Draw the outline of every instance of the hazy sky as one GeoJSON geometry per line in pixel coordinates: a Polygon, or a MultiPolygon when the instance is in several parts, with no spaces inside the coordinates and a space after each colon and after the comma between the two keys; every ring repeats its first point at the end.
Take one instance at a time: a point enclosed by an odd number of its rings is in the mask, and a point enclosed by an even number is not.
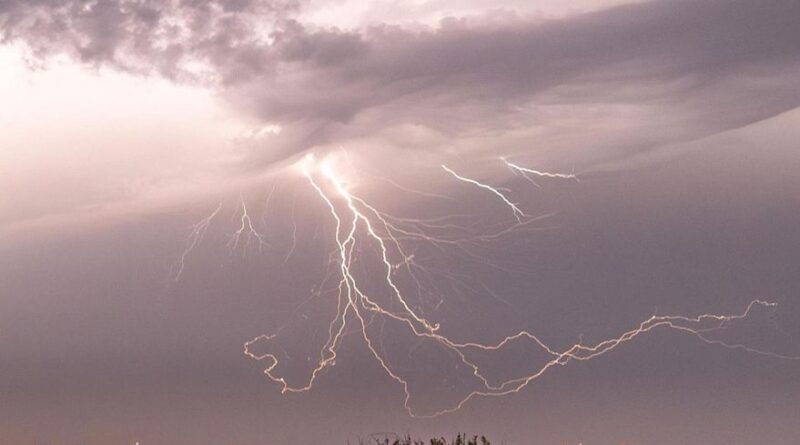
{"type": "MultiPolygon", "coordinates": [[[[800,360],[800,263],[800,3],[792,0],[521,1],[439,0],[0,0],[0,232],[0,444],[244,444],[345,443],[381,431],[446,436],[465,430],[512,444],[791,444],[800,442],[800,360]],[[454,342],[494,343],[523,330],[559,351],[616,337],[654,315],[742,314],[752,300],[774,301],[708,335],[735,348],[705,343],[689,333],[658,327],[593,360],[557,365],[513,395],[470,398],[459,411],[431,419],[412,419],[403,404],[421,415],[451,408],[476,388],[475,377],[454,351],[413,335],[408,326],[361,301],[348,311],[335,356],[304,393],[286,394],[262,372],[271,364],[245,356],[242,344],[262,334],[276,336],[254,345],[278,358],[273,376],[296,388],[306,385],[336,322],[340,269],[336,216],[345,228],[358,221],[347,259],[349,283],[394,315],[425,317],[454,342]],[[523,174],[505,163],[565,176],[523,174]],[[391,283],[376,236],[386,241],[391,283]],[[362,333],[355,307],[367,316],[362,333]]],[[[531,375],[545,362],[542,347],[514,341],[506,349],[468,356],[495,382],[531,375]]]]}

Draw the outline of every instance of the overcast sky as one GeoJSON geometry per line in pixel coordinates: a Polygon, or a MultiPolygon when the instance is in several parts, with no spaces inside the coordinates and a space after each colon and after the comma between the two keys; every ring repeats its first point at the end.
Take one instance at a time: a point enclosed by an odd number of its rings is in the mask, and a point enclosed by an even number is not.
{"type": "MultiPolygon", "coordinates": [[[[464,430],[512,444],[788,444],[800,441],[800,360],[800,285],[800,2],[789,0],[520,1],[439,0],[0,0],[0,235],[0,444],[231,444],[346,443],[379,431],[445,436],[464,430]],[[453,408],[476,387],[452,352],[432,345],[373,312],[363,335],[352,312],[332,366],[323,369],[309,392],[286,394],[262,372],[270,363],[245,356],[242,345],[256,336],[277,334],[265,347],[281,361],[275,371],[287,384],[302,387],[310,377],[337,311],[338,257],[335,216],[351,221],[346,199],[351,192],[383,237],[390,233],[377,214],[441,240],[471,238],[466,246],[401,234],[388,250],[394,277],[414,312],[437,324],[453,341],[491,343],[524,329],[558,350],[615,337],[656,315],[740,314],[756,299],[779,304],[761,307],[716,334],[718,340],[773,354],[755,354],[708,344],[684,332],[657,328],[595,359],[557,366],[509,397],[471,397],[459,411],[430,420],[411,418],[404,404],[404,387],[380,367],[385,364],[408,383],[408,406],[422,414],[453,408]],[[521,174],[505,162],[562,177],[521,174]]],[[[379,246],[362,225],[351,256],[354,283],[394,313],[408,314],[388,292],[379,246]]],[[[498,381],[536,372],[543,352],[527,343],[475,358],[498,381]]]]}

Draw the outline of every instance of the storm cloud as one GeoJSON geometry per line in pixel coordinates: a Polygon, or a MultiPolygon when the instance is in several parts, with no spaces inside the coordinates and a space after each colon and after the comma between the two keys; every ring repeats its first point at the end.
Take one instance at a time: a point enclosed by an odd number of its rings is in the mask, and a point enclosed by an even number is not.
{"type": "Polygon", "coordinates": [[[593,161],[627,156],[678,141],[686,141],[757,122],[799,105],[800,82],[794,74],[800,62],[799,4],[790,0],[746,1],[695,1],[669,0],[626,5],[554,20],[538,20],[521,13],[444,19],[436,27],[374,24],[355,29],[327,28],[303,23],[303,5],[295,1],[74,1],[40,0],[0,2],[0,21],[5,40],[22,40],[38,55],[65,52],[86,63],[110,65],[120,69],[210,85],[240,111],[266,125],[279,125],[284,131],[249,143],[248,166],[255,168],[313,148],[383,135],[384,143],[392,144],[392,129],[410,126],[428,135],[447,134],[447,148],[430,136],[415,142],[395,141],[396,145],[480,151],[484,135],[506,135],[494,141],[492,149],[525,156],[525,146],[557,143],[565,138],[531,133],[531,127],[557,126],[572,139],[563,148],[585,150],[591,140],[593,161]],[[588,135],[599,120],[615,121],[613,135],[602,141],[588,135]]]}

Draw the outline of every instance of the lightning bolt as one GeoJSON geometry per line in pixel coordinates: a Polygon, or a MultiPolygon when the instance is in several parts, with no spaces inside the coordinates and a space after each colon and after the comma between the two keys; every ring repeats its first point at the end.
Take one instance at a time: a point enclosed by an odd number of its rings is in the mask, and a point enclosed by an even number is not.
{"type": "MultiPolygon", "coordinates": [[[[243,250],[243,254],[246,255],[251,245],[255,243],[260,253],[264,246],[269,246],[265,236],[257,230],[255,228],[248,211],[247,205],[243,197],[240,197],[239,205],[240,213],[240,226],[230,237],[228,243],[229,252],[232,256],[241,245],[243,250]]],[[[267,204],[270,203],[268,199],[267,204]]]]}
{"type": "Polygon", "coordinates": [[[512,172],[519,173],[527,180],[538,187],[541,187],[531,178],[534,176],[542,178],[561,179],[571,179],[579,182],[579,178],[573,174],[567,174],[546,172],[528,168],[512,163],[504,158],[500,158],[512,172]]]}
{"type": "Polygon", "coordinates": [[[174,268],[173,281],[179,281],[182,275],[186,265],[186,260],[189,255],[194,249],[204,238],[209,226],[216,215],[219,213],[223,206],[221,201],[214,211],[208,216],[196,223],[190,226],[190,232],[186,246],[181,254],[177,263],[174,268]]]}
{"type": "MultiPolygon", "coordinates": [[[[280,385],[281,392],[301,393],[310,390],[326,368],[335,365],[343,337],[350,332],[359,334],[371,355],[390,378],[403,387],[405,408],[411,417],[435,417],[456,411],[476,397],[498,397],[519,392],[548,372],[575,362],[585,362],[606,354],[644,334],[656,330],[670,330],[692,336],[707,344],[784,360],[800,360],[797,356],[763,350],[739,343],[729,343],[714,336],[735,323],[748,318],[757,307],[774,313],[777,304],[755,299],[741,313],[730,315],[702,314],[695,317],[654,315],[615,337],[592,343],[581,340],[567,348],[553,348],[530,331],[521,331],[493,343],[457,340],[442,333],[440,324],[429,319],[411,303],[411,299],[396,275],[405,272],[418,295],[426,290],[423,274],[431,271],[418,263],[416,254],[406,247],[406,242],[425,243],[442,252],[452,248],[474,261],[484,260],[475,248],[510,234],[528,230],[535,219],[524,213],[497,188],[460,175],[442,164],[444,170],[457,179],[492,193],[512,211],[517,222],[488,232],[456,223],[455,215],[429,219],[400,218],[384,213],[351,190],[345,179],[332,164],[309,158],[300,165],[303,177],[334,223],[333,235],[334,245],[330,258],[332,267],[317,290],[305,303],[321,295],[329,279],[338,280],[333,288],[337,307],[327,326],[327,335],[309,377],[299,384],[290,384],[279,368],[280,358],[272,352],[257,353],[259,347],[276,342],[285,324],[271,335],[260,335],[244,343],[244,353],[250,358],[265,363],[264,376],[280,385]],[[378,337],[367,328],[377,319],[397,321],[416,339],[433,342],[448,352],[470,371],[478,387],[446,409],[420,413],[412,407],[409,381],[391,364],[382,347],[383,333],[378,337]],[[544,363],[525,375],[492,383],[485,368],[475,361],[473,355],[502,350],[517,341],[527,342],[547,354],[544,363]],[[368,287],[355,272],[361,254],[368,247],[377,254],[380,279],[388,291],[388,301],[379,300],[365,291],[368,287]],[[449,236],[433,235],[445,231],[449,236]]],[[[264,237],[253,227],[244,200],[240,199],[238,228],[231,238],[234,248],[241,243],[245,250],[250,243],[266,244],[264,237]]],[[[181,259],[201,240],[211,220],[219,211],[219,207],[211,215],[193,226],[188,247],[181,259]]],[[[565,179],[577,179],[572,175],[540,172],[516,166],[523,174],[565,179]]],[[[481,283],[480,287],[490,297],[508,306],[500,295],[481,283]]],[[[457,286],[458,275],[439,273],[457,286]]],[[[429,293],[444,301],[443,292],[432,289],[429,293]]],[[[293,239],[298,229],[293,216],[293,239]]]]}
{"type": "Polygon", "coordinates": [[[527,216],[515,203],[510,200],[498,189],[489,185],[480,182],[474,179],[468,178],[460,175],[445,165],[441,165],[442,169],[443,169],[454,177],[459,180],[476,186],[490,192],[496,196],[506,205],[511,209],[515,217],[519,223],[522,223],[523,219],[527,216]]]}
{"type": "Polygon", "coordinates": [[[284,258],[284,265],[288,262],[294,252],[296,248],[297,242],[297,223],[295,219],[295,212],[296,202],[293,198],[291,210],[292,233],[291,240],[292,240],[290,248],[288,252],[284,258]]]}

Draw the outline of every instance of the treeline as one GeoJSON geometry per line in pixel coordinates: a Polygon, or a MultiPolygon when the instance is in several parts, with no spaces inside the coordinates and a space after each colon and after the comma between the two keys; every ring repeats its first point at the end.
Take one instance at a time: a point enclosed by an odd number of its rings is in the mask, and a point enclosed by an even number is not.
{"type": "Polygon", "coordinates": [[[412,439],[410,435],[404,436],[397,436],[389,437],[389,435],[379,438],[373,437],[368,441],[359,441],[360,445],[491,445],[491,442],[484,436],[476,436],[469,437],[465,434],[458,434],[455,439],[449,441],[442,437],[429,439],[428,441],[420,439],[412,439]]]}

